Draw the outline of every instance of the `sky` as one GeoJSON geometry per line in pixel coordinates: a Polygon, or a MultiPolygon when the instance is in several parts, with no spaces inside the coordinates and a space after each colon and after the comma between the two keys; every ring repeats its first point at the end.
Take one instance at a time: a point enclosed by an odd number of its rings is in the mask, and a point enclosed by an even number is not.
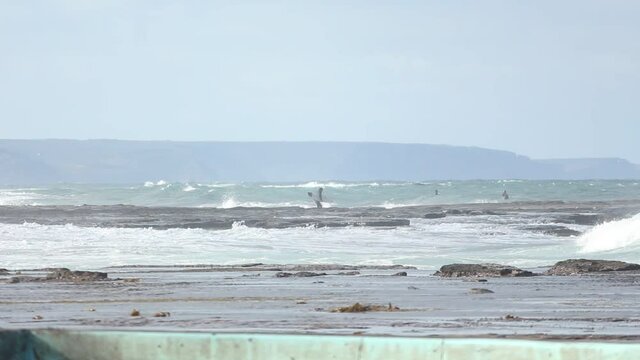
{"type": "Polygon", "coordinates": [[[0,0],[0,139],[28,139],[32,138],[253,141],[368,141],[462,145],[508,150],[535,158],[598,157],[622,157],[640,164],[640,2],[631,0],[504,1],[346,0],[171,1],[159,0],[82,0],[22,1],[0,0]]]}

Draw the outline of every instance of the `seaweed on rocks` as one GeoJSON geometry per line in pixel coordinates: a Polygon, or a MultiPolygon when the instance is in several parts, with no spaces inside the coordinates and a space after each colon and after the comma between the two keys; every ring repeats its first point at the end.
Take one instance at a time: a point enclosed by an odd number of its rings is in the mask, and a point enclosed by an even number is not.
{"type": "Polygon", "coordinates": [[[357,302],[352,305],[348,306],[335,308],[330,310],[331,312],[350,313],[354,313],[374,311],[388,312],[399,311],[400,307],[394,306],[390,303],[387,305],[363,305],[357,302]]]}
{"type": "Polygon", "coordinates": [[[27,276],[16,276],[9,279],[9,283],[36,282],[89,282],[109,280],[108,274],[104,272],[84,271],[72,271],[66,268],[51,268],[49,273],[45,277],[27,276]]]}
{"type": "Polygon", "coordinates": [[[545,272],[545,275],[557,275],[562,276],[583,274],[587,273],[612,272],[640,270],[640,264],[629,263],[621,261],[601,260],[577,259],[569,259],[558,262],[545,272]]]}
{"type": "Polygon", "coordinates": [[[285,272],[279,272],[274,275],[279,278],[294,277],[309,277],[324,276],[328,274],[324,273],[320,273],[304,271],[300,271],[300,272],[293,273],[285,272]]]}
{"type": "Polygon", "coordinates": [[[527,277],[537,275],[529,271],[520,269],[512,266],[496,264],[486,263],[484,264],[451,264],[442,266],[434,275],[444,277],[527,277]]]}

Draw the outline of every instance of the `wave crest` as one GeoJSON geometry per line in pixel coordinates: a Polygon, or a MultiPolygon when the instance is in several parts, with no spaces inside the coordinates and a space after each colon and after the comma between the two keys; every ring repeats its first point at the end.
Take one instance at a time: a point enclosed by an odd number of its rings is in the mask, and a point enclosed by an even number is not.
{"type": "Polygon", "coordinates": [[[321,187],[326,188],[339,188],[362,187],[377,187],[381,185],[377,182],[365,183],[352,183],[330,182],[323,183],[319,182],[314,181],[301,184],[275,184],[259,185],[263,188],[317,188],[321,187]]]}
{"type": "Polygon", "coordinates": [[[613,250],[624,248],[635,245],[640,245],[640,214],[637,214],[630,218],[603,223],[594,227],[577,239],[577,243],[581,251],[586,253],[613,250]]]}

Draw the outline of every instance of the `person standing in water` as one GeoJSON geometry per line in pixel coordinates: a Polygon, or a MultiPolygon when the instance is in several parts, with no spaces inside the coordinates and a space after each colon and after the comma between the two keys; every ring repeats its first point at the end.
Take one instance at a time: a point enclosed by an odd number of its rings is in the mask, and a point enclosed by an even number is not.
{"type": "Polygon", "coordinates": [[[316,198],[312,192],[309,192],[307,193],[309,197],[313,200],[317,208],[322,208],[322,189],[321,187],[318,191],[318,195],[320,195],[316,198]]]}
{"type": "Polygon", "coordinates": [[[506,190],[504,190],[502,194],[502,196],[504,200],[508,200],[509,198],[509,196],[506,190]]]}

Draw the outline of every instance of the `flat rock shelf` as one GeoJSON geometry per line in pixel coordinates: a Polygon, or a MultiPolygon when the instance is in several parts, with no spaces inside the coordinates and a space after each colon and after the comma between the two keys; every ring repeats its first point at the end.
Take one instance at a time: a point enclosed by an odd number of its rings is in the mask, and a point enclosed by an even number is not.
{"type": "MultiPolygon", "coordinates": [[[[433,275],[434,271],[397,267],[369,267],[322,265],[263,265],[249,264],[234,266],[139,266],[104,268],[109,277],[98,281],[45,281],[10,283],[10,278],[16,276],[16,269],[0,273],[0,328],[9,329],[34,328],[117,329],[151,330],[195,330],[224,332],[344,334],[422,336],[461,336],[599,338],[640,339],[640,285],[640,272],[632,271],[587,274],[579,276],[556,276],[468,278],[444,278],[433,275]],[[390,311],[337,312],[332,309],[352,306],[356,303],[390,311]],[[302,271],[316,272],[317,276],[276,276],[282,272],[296,273],[302,271]],[[401,269],[408,276],[395,276],[401,269]]],[[[21,270],[19,276],[46,277],[49,270],[21,270]]],[[[542,274],[548,268],[526,269],[542,274]]]]}

